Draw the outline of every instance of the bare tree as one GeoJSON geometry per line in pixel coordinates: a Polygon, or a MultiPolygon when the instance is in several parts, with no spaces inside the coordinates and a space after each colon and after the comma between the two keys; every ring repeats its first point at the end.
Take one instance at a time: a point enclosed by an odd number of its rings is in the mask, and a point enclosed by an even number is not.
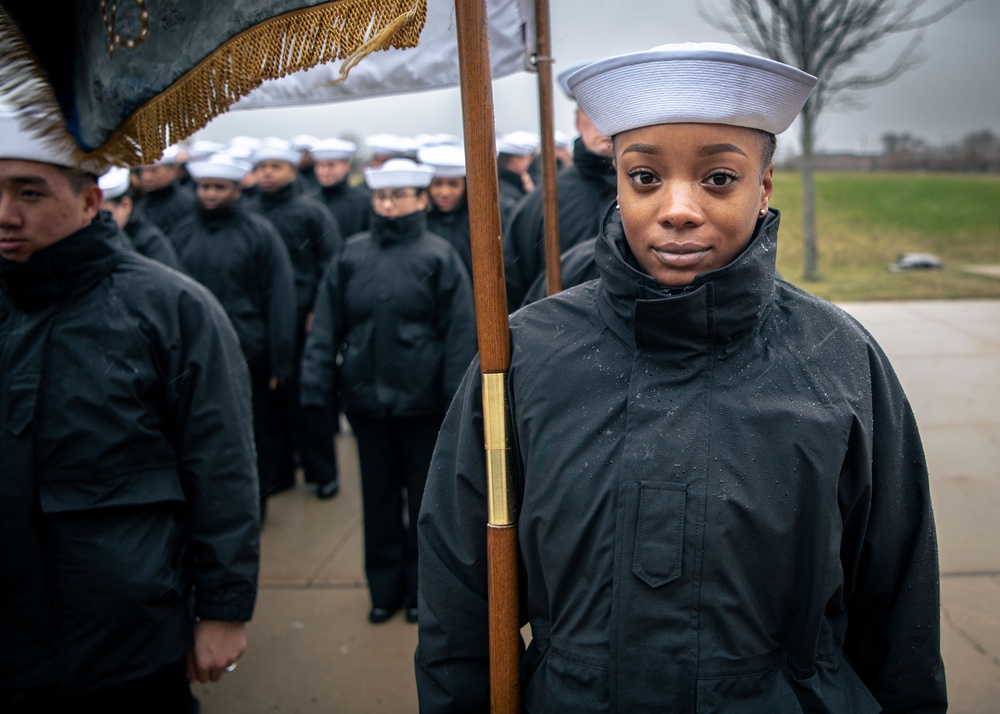
{"type": "Polygon", "coordinates": [[[698,11],[710,24],[744,41],[760,54],[799,68],[817,77],[819,82],[801,114],[801,128],[804,224],[804,279],[820,280],[817,260],[813,163],[814,140],[818,115],[835,103],[851,104],[857,92],[885,85],[896,79],[916,64],[921,35],[917,32],[887,69],[873,73],[853,69],[852,65],[859,56],[877,46],[888,36],[915,31],[934,23],[964,4],[967,0],[952,0],[936,11],[920,15],[926,0],[728,0],[730,11],[728,15],[707,12],[703,5],[698,11]]]}

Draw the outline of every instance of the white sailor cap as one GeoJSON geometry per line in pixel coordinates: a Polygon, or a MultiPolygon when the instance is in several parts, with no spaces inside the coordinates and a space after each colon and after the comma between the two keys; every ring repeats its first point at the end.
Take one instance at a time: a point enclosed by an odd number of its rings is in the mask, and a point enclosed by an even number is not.
{"type": "Polygon", "coordinates": [[[531,132],[518,130],[498,137],[496,142],[497,152],[517,156],[524,156],[532,154],[538,150],[540,143],[540,138],[538,134],[531,132]]]}
{"type": "Polygon", "coordinates": [[[559,130],[554,130],[554,142],[556,146],[564,149],[571,150],[573,146],[573,140],[565,133],[559,130]]]}
{"type": "Polygon", "coordinates": [[[254,150],[253,159],[254,165],[266,160],[276,160],[286,162],[297,168],[301,158],[301,152],[293,147],[291,142],[281,138],[273,137],[269,137],[262,140],[260,146],[254,150]]]}
{"type": "Polygon", "coordinates": [[[335,138],[318,140],[314,143],[311,153],[315,160],[351,160],[354,156],[357,150],[357,145],[352,142],[335,138]]]}
{"type": "Polygon", "coordinates": [[[182,162],[184,152],[182,146],[178,144],[174,144],[165,149],[159,159],[145,166],[172,166],[182,162]]]}
{"type": "Polygon", "coordinates": [[[230,138],[228,142],[228,148],[239,147],[245,147],[251,150],[255,150],[261,146],[262,142],[261,138],[245,135],[238,135],[230,138]]]}
{"type": "Polygon", "coordinates": [[[752,55],[733,45],[714,43],[685,43],[659,46],[648,51],[617,56],[594,62],[573,73],[566,82],[579,104],[600,133],[609,136],[640,127],[669,123],[716,123],[752,128],[778,134],[786,130],[801,110],[817,81],[815,77],[783,63],[752,55]]]}
{"type": "Polygon", "coordinates": [[[434,167],[419,164],[409,159],[401,158],[387,160],[380,168],[369,167],[365,169],[365,179],[368,187],[374,190],[383,189],[406,188],[426,188],[430,184],[434,174],[434,167]]]}
{"type": "Polygon", "coordinates": [[[415,140],[409,137],[398,136],[391,134],[376,134],[366,138],[364,142],[366,147],[370,153],[377,155],[402,157],[413,154],[417,148],[415,140]]]}
{"type": "Polygon", "coordinates": [[[571,101],[577,101],[568,84],[568,78],[575,72],[592,63],[592,60],[576,63],[568,67],[557,75],[557,81],[564,95],[571,101]]]}
{"type": "Polygon", "coordinates": [[[190,144],[188,148],[188,162],[195,162],[206,159],[211,156],[224,150],[224,145],[217,142],[205,140],[198,140],[190,144]]]}
{"type": "Polygon", "coordinates": [[[434,134],[420,134],[414,139],[420,148],[425,148],[439,146],[462,146],[462,139],[454,134],[440,133],[434,134]]]}
{"type": "Polygon", "coordinates": [[[439,145],[420,149],[417,154],[419,162],[433,168],[435,178],[451,178],[466,177],[465,151],[461,146],[439,145]]]}
{"type": "Polygon", "coordinates": [[[302,152],[307,152],[311,153],[315,144],[320,141],[317,137],[307,134],[299,134],[291,138],[291,144],[293,148],[302,152]]]}
{"type": "Polygon", "coordinates": [[[205,179],[221,179],[239,183],[252,169],[252,165],[245,161],[235,158],[228,153],[219,152],[207,158],[188,165],[188,172],[193,180],[198,181],[205,179]]]}
{"type": "Polygon", "coordinates": [[[25,129],[21,122],[28,117],[0,99],[0,159],[23,160],[44,163],[73,168],[79,168],[71,150],[67,147],[61,147],[54,142],[42,138],[35,133],[25,129]]]}
{"type": "Polygon", "coordinates": [[[117,199],[125,195],[130,187],[130,179],[131,173],[129,169],[124,167],[113,167],[98,178],[98,185],[102,191],[104,200],[112,200],[117,199]]]}

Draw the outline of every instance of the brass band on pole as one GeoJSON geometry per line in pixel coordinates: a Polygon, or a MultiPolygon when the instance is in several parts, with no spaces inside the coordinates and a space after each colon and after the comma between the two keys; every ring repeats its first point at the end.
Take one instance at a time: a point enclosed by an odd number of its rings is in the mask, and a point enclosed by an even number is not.
{"type": "Polygon", "coordinates": [[[482,373],[484,416],[484,436],[488,483],[488,523],[492,526],[503,526],[517,523],[517,505],[514,496],[513,441],[511,431],[510,412],[506,386],[507,372],[482,373]]]}

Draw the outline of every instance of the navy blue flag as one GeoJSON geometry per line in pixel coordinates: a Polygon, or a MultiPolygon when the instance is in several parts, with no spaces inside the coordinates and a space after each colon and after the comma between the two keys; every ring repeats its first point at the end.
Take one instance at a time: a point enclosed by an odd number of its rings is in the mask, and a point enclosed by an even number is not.
{"type": "Polygon", "coordinates": [[[167,146],[188,137],[268,79],[275,79],[327,62],[342,60],[344,73],[365,55],[380,49],[416,47],[426,16],[426,0],[241,0],[235,1],[205,0],[0,0],[0,95],[30,116],[31,128],[59,142],[71,142],[82,157],[81,165],[137,165],[153,163],[167,146]]]}

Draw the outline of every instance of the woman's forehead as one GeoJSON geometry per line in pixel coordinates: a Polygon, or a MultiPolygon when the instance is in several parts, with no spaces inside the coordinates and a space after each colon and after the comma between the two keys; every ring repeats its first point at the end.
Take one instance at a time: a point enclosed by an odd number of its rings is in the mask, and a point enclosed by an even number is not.
{"type": "Polygon", "coordinates": [[[654,148],[663,144],[673,144],[677,142],[693,145],[731,144],[740,147],[756,148],[760,141],[760,131],[748,128],[723,124],[701,123],[671,123],[646,126],[621,132],[614,137],[615,148],[622,152],[626,147],[636,144],[646,145],[654,148]]]}

